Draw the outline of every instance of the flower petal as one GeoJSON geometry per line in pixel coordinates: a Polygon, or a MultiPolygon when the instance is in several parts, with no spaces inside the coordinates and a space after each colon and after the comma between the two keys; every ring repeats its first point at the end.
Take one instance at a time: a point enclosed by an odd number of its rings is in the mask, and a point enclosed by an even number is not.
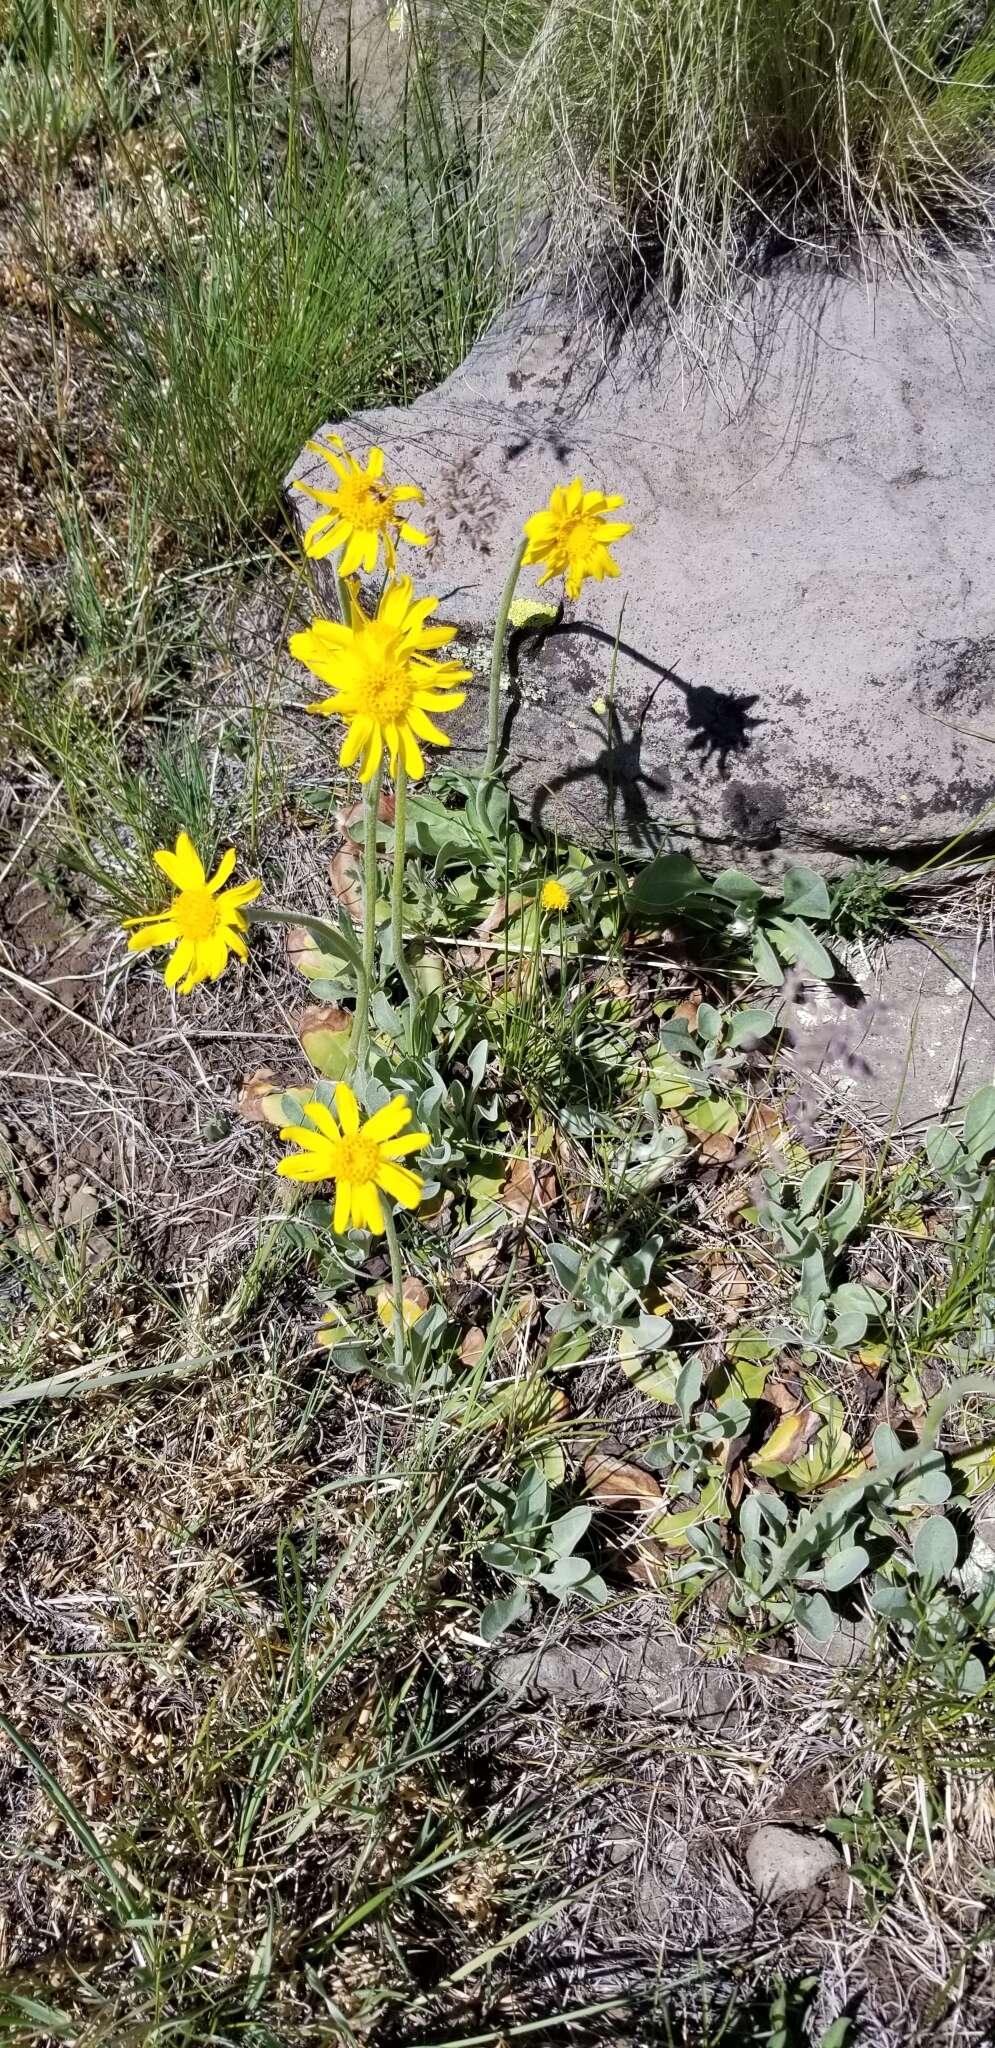
{"type": "Polygon", "coordinates": [[[363,1136],[380,1145],[394,1136],[411,1120],[412,1108],[403,1094],[393,1098],[374,1113],[363,1127],[363,1136]]]}
{"type": "Polygon", "coordinates": [[[326,1104],[318,1099],[314,1099],[305,1106],[304,1114],[308,1119],[323,1136],[337,1143],[341,1134],[333,1116],[326,1104]]]}
{"type": "Polygon", "coordinates": [[[128,942],[127,951],[137,953],[166,944],[174,944],[180,937],[180,931],[172,919],[166,918],[150,921],[145,928],[134,931],[128,942]]]}
{"type": "Polygon", "coordinates": [[[342,1181],[336,1184],[334,1213],[332,1226],[335,1233],[342,1234],[349,1228],[349,1224],[351,1204],[349,1183],[342,1181]]]}
{"type": "Polygon", "coordinates": [[[217,893],[233,871],[236,863],[236,852],[234,848],[228,848],[223,855],[214,875],[208,881],[207,886],[211,893],[217,893]]]}
{"type": "Polygon", "coordinates": [[[421,1198],[423,1183],[415,1174],[408,1169],[385,1161],[378,1171],[378,1185],[389,1195],[409,1209],[417,1207],[421,1198]]]}
{"type": "Polygon", "coordinates": [[[429,1133],[416,1131],[394,1138],[382,1144],[381,1149],[385,1159],[392,1161],[421,1149],[433,1142],[429,1133]]]}
{"type": "Polygon", "coordinates": [[[360,1129],[360,1106],[353,1091],[346,1083],[342,1082],[335,1087],[335,1102],[342,1131],[346,1137],[354,1135],[360,1129]]]}
{"type": "Polygon", "coordinates": [[[165,969],[164,980],[167,987],[173,987],[191,968],[194,958],[194,946],[192,941],[181,938],[175,948],[165,969]]]}
{"type": "Polygon", "coordinates": [[[178,835],[174,851],[157,850],[153,856],[156,863],[179,890],[203,887],[207,878],[201,861],[187,833],[182,830],[178,835]]]}
{"type": "Polygon", "coordinates": [[[302,1182],[315,1183],[326,1180],[330,1177],[327,1163],[322,1156],[315,1153],[298,1152],[284,1157],[277,1162],[276,1171],[277,1175],[285,1178],[302,1182]]]}

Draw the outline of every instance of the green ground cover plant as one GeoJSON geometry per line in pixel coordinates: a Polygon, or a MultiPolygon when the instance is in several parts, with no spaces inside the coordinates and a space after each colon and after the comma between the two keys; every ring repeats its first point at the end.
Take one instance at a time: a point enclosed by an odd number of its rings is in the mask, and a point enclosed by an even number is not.
{"type": "MultiPolygon", "coordinates": [[[[991,1404],[993,1095],[985,1088],[919,1145],[828,1105],[801,1125],[779,1009],[785,978],[829,976],[891,916],[931,929],[924,878],[864,876],[834,888],[804,868],[769,886],[662,854],[641,867],[537,838],[517,815],[500,775],[455,773],[431,747],[416,694],[460,695],[436,612],[417,609],[432,580],[369,456],[332,465],[405,601],[344,573],[342,616],[302,626],[302,575],[279,526],[283,468],[327,406],[400,396],[445,369],[488,305],[488,258],[470,207],[477,142],[437,126],[393,193],[377,193],[363,139],[320,116],[294,25],[283,12],[38,7],[12,16],[2,76],[5,258],[14,337],[31,375],[4,418],[17,575],[4,616],[11,749],[0,853],[0,1552],[0,2027],[11,2042],[290,2043],[741,2042],[980,2041],[989,2027],[992,1575],[982,1538],[995,1477],[991,1404]],[[624,1679],[573,1702],[510,1692],[506,1660],[576,1653],[588,1668],[649,1639],[738,1690],[732,1726],[630,1708],[624,1679]],[[743,1861],[756,1823],[774,1818],[837,1842],[845,1861],[809,1915],[764,1906],[743,1861]],[[848,1668],[820,1661],[853,1631],[860,1653],[848,1668]],[[259,365],[258,416],[245,414],[250,362],[259,365]]],[[[580,493],[523,510],[508,599],[546,568],[578,593],[621,507],[580,493]],[[579,509],[583,559],[565,545],[579,509]]],[[[985,909],[988,869],[951,860],[943,904],[985,909]]],[[[624,578],[625,531],[607,539],[624,578]]],[[[449,737],[463,706],[436,707],[449,737]]]]}

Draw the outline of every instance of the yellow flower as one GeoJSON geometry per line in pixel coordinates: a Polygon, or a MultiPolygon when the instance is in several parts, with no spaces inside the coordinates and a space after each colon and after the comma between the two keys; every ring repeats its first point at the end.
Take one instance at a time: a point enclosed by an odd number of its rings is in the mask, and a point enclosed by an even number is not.
{"type": "Polygon", "coordinates": [[[538,579],[541,584],[562,573],[568,597],[576,599],[585,580],[617,576],[620,570],[608,551],[609,545],[631,532],[631,524],[609,520],[605,515],[619,509],[625,502],[621,496],[607,496],[597,491],[586,491],[578,478],[568,485],[554,485],[547,507],[526,520],[525,531],[528,544],[523,558],[525,565],[545,563],[545,573],[538,579]]]}
{"type": "Polygon", "coordinates": [[[335,488],[326,491],[296,479],[293,486],[324,508],[306,530],[303,543],[306,555],[320,559],[340,547],[344,549],[339,566],[342,575],[349,576],[360,569],[372,573],[382,548],[386,568],[393,575],[396,562],[396,540],[400,538],[414,545],[427,545],[429,536],[409,523],[399,507],[410,502],[424,503],[423,492],[414,485],[389,487],[383,480],[384,451],[373,446],[364,470],[346,450],[340,437],[333,434],[329,445],[309,440],[307,447],[326,461],[338,479],[335,488]]]}
{"type": "Polygon", "coordinates": [[[208,881],[203,864],[187,834],[180,831],[173,852],[158,849],[153,858],[177,891],[164,911],[125,921],[125,929],[134,929],[127,948],[135,953],[166,944],[174,948],[164,976],[167,987],[179,984],[179,993],[188,994],[200,981],[217,979],[227,965],[229,952],[246,961],[248,954],[243,934],[248,928],[241,907],[258,897],[262,884],[255,879],[226,890],[221,888],[235,867],[236,853],[231,847],[225,852],[214,875],[208,881]]]}
{"type": "Polygon", "coordinates": [[[570,894],[560,881],[554,878],[547,881],[541,890],[540,901],[543,909],[552,912],[564,912],[570,907],[570,894]]]}
{"type": "Polygon", "coordinates": [[[438,689],[439,677],[450,683],[471,679],[472,671],[453,661],[436,661],[425,657],[454,638],[456,627],[425,624],[439,600],[427,597],[414,603],[411,579],[403,578],[386,586],[373,619],[362,611],[352,584],[349,589],[351,624],[315,618],[310,630],[291,636],[290,652],[339,694],[308,704],[309,711],[344,719],[349,728],[340,753],[341,765],[350,766],[362,756],[361,782],[372,779],[386,748],[394,774],[399,752],[409,775],[420,778],[426,770],[419,739],[449,747],[449,738],[427,715],[460,707],[465,702],[465,691],[438,689]]]}
{"type": "Polygon", "coordinates": [[[379,1190],[411,1210],[419,1204],[424,1183],[415,1172],[396,1163],[400,1158],[431,1143],[430,1135],[419,1130],[401,1135],[413,1112],[403,1094],[393,1098],[361,1126],[359,1104],[352,1090],[342,1082],[334,1090],[339,1125],[326,1105],[316,1100],[308,1104],[304,1112],[313,1128],[289,1125],[280,1130],[282,1140],[298,1142],[304,1149],[279,1160],[277,1174],[303,1182],[335,1181],[336,1187],[333,1227],[339,1234],[351,1226],[379,1233],[385,1229],[379,1190]]]}

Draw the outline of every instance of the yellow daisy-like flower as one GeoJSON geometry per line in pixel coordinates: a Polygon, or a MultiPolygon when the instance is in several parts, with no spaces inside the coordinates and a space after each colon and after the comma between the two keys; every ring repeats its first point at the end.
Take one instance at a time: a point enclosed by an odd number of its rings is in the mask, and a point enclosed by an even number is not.
{"type": "Polygon", "coordinates": [[[448,748],[449,737],[433,723],[429,714],[459,708],[465,701],[465,691],[438,688],[438,679],[451,683],[470,680],[472,671],[456,662],[425,658],[454,639],[456,627],[426,623],[439,601],[431,597],[414,602],[412,580],[403,578],[386,586],[373,619],[362,611],[353,586],[349,586],[351,624],[315,618],[310,629],[290,637],[290,652],[339,694],[308,704],[309,711],[343,718],[349,727],[340,753],[340,764],[349,767],[362,757],[360,782],[370,781],[387,749],[393,774],[400,753],[409,776],[421,777],[426,770],[419,739],[448,748]]]}
{"type": "Polygon", "coordinates": [[[428,545],[429,536],[409,523],[400,507],[411,502],[424,503],[424,493],[414,485],[388,486],[383,479],[384,453],[377,447],[371,448],[365,469],[349,454],[339,436],[333,435],[329,444],[309,440],[306,447],[326,461],[338,480],[334,489],[324,490],[297,479],[292,486],[324,508],[305,531],[303,544],[306,555],[321,559],[340,547],[344,549],[339,567],[344,577],[361,570],[372,574],[381,551],[388,571],[393,574],[396,562],[396,541],[400,538],[415,546],[428,545]]]}
{"type": "Polygon", "coordinates": [[[214,875],[208,880],[201,860],[186,832],[179,832],[173,851],[157,850],[153,858],[177,891],[167,907],[156,913],[126,920],[124,928],[132,931],[127,950],[138,952],[166,944],[174,948],[163,975],[167,986],[178,985],[180,994],[188,994],[201,981],[217,979],[226,967],[230,952],[244,961],[249,957],[243,935],[248,928],[241,907],[258,897],[262,883],[257,878],[227,890],[222,888],[237,863],[235,849],[226,850],[214,875]]]}
{"type": "Polygon", "coordinates": [[[580,478],[567,485],[554,486],[547,506],[525,522],[526,547],[524,565],[545,564],[545,573],[538,579],[541,584],[563,574],[567,596],[576,600],[585,580],[619,576],[619,569],[609,552],[609,545],[632,531],[631,524],[611,520],[606,516],[624,505],[624,498],[585,490],[580,478]]]}
{"type": "Polygon", "coordinates": [[[304,1112],[312,1128],[291,1125],[281,1129],[280,1138],[300,1144],[304,1149],[279,1160],[277,1174],[302,1182],[334,1181],[336,1189],[332,1228],[340,1234],[351,1226],[381,1233],[385,1229],[380,1191],[410,1209],[418,1207],[424,1184],[417,1174],[397,1161],[431,1143],[430,1134],[418,1131],[401,1134],[411,1119],[412,1111],[403,1094],[392,1099],[362,1125],[356,1095],[342,1082],[334,1089],[338,1124],[327,1106],[317,1100],[308,1104],[304,1112]]]}
{"type": "Polygon", "coordinates": [[[567,910],[570,904],[570,894],[560,881],[554,878],[547,881],[543,886],[540,896],[541,905],[544,910],[561,913],[567,910]]]}

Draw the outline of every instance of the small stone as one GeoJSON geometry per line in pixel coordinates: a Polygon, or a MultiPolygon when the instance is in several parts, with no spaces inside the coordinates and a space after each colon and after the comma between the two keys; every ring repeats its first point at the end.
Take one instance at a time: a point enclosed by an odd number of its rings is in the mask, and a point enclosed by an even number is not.
{"type": "Polygon", "coordinates": [[[862,1663],[873,1634],[873,1624],[870,1616],[862,1615],[855,1620],[838,1618],[832,1635],[827,1642],[819,1641],[805,1627],[798,1627],[795,1632],[796,1647],[801,1656],[833,1669],[851,1669],[862,1663]]]}
{"type": "Polygon", "coordinates": [[[811,1889],[830,1876],[842,1865],[840,1851],[828,1839],[777,1825],[763,1825],[754,1832],[746,1853],[746,1860],[751,1880],[758,1895],[767,1902],[774,1902],[811,1889]]]}

